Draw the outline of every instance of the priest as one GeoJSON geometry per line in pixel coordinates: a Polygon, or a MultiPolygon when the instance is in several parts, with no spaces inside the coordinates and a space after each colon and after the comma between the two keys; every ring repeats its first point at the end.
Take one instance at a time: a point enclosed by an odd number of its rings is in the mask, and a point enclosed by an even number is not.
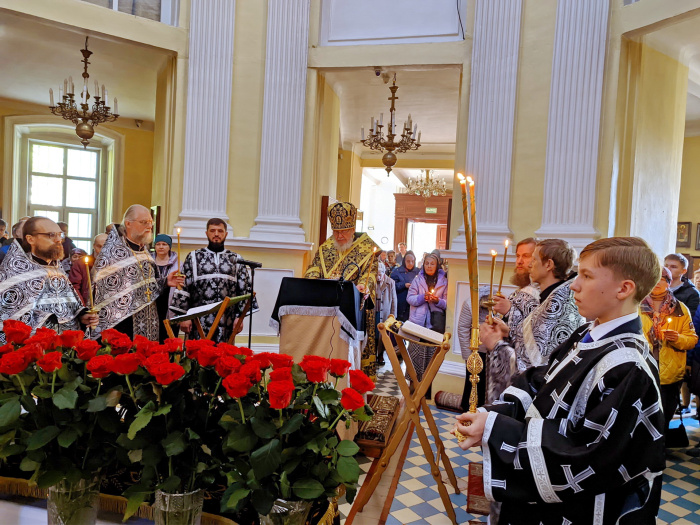
{"type": "MultiPolygon", "coordinates": [[[[381,248],[365,233],[355,232],[357,208],[349,202],[335,204],[329,207],[328,216],[334,234],[320,246],[305,273],[305,278],[320,279],[342,279],[353,282],[361,293],[371,300],[372,304],[376,304],[376,289],[378,266],[377,257],[381,248]]],[[[376,350],[377,346],[375,326],[375,310],[366,310],[366,325],[367,341],[362,351],[361,363],[362,369],[372,380],[376,379],[376,350]]]]}
{"type": "MultiPolygon", "coordinates": [[[[97,325],[97,316],[87,312],[60,264],[64,256],[62,244],[65,235],[54,221],[41,217],[32,217],[25,222],[23,228],[23,241],[30,251],[26,254],[17,239],[12,243],[0,267],[0,322],[10,319],[21,321],[35,329],[41,327],[47,327],[58,331],[79,329],[86,326],[91,327],[97,325]]],[[[4,343],[4,335],[0,333],[0,343],[4,343]]]]}

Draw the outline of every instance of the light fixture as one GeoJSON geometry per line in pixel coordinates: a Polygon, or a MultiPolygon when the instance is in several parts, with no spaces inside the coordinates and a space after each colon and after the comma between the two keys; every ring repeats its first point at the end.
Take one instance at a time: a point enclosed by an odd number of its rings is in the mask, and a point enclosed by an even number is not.
{"type": "Polygon", "coordinates": [[[434,175],[434,170],[421,170],[421,177],[414,179],[409,179],[407,182],[406,187],[409,194],[421,195],[427,199],[429,196],[445,196],[447,192],[444,179],[439,182],[430,177],[434,175]]]}
{"type": "Polygon", "coordinates": [[[382,133],[383,123],[383,113],[380,114],[380,120],[377,122],[373,116],[371,120],[371,125],[369,129],[369,136],[365,139],[364,127],[361,128],[362,144],[373,150],[384,152],[382,160],[388,175],[389,175],[397,161],[396,153],[403,153],[410,150],[417,150],[420,146],[421,131],[417,133],[417,138],[415,138],[417,130],[417,124],[413,124],[410,113],[404,123],[402,133],[398,142],[393,142],[396,136],[395,109],[396,92],[399,88],[396,85],[396,74],[394,74],[393,83],[389,88],[392,96],[387,99],[391,101],[389,125],[386,136],[382,133]]]}
{"type": "Polygon", "coordinates": [[[94,135],[94,127],[103,122],[115,122],[119,116],[118,111],[117,101],[115,97],[113,110],[107,105],[108,91],[103,84],[101,88],[101,97],[97,79],[94,83],[95,91],[93,96],[94,102],[91,107],[88,102],[91,97],[88,91],[88,81],[89,77],[88,70],[89,58],[93,52],[88,50],[88,37],[86,37],[85,48],[80,50],[83,56],[84,70],[82,74],[84,81],[83,87],[79,96],[80,102],[75,101],[74,83],[71,76],[63,80],[63,87],[59,87],[58,105],[54,105],[54,98],[53,89],[49,88],[50,102],[50,109],[53,114],[60,116],[64,119],[72,121],[76,126],[75,130],[85,149],[94,135]]]}

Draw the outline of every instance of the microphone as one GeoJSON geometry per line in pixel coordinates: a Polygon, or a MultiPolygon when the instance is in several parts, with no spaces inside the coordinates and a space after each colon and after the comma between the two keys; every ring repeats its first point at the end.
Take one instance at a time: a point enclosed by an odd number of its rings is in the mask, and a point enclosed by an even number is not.
{"type": "Polygon", "coordinates": [[[240,258],[238,258],[237,263],[240,264],[248,266],[251,268],[260,268],[262,267],[262,263],[258,262],[250,261],[240,258]]]}

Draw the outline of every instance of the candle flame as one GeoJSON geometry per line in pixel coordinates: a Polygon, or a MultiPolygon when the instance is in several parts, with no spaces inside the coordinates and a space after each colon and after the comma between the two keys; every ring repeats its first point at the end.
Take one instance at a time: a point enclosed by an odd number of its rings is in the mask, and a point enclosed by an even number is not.
{"type": "Polygon", "coordinates": [[[373,249],[373,253],[376,253],[377,251],[377,247],[374,247],[373,249]]]}
{"type": "Polygon", "coordinates": [[[467,182],[469,182],[470,185],[473,185],[474,183],[474,181],[472,177],[471,176],[467,176],[466,178],[467,182]]]}
{"type": "Polygon", "coordinates": [[[462,182],[466,179],[465,178],[463,174],[462,173],[458,173],[457,175],[459,180],[462,182]]]}
{"type": "Polygon", "coordinates": [[[431,288],[430,293],[433,294],[435,290],[433,288],[432,290],[431,288]]]}
{"type": "Polygon", "coordinates": [[[84,259],[85,264],[87,265],[89,262],[89,258],[87,255],[84,259]]]}
{"type": "Polygon", "coordinates": [[[510,240],[506,239],[504,244],[505,244],[506,249],[509,245],[509,241],[510,240]]]}
{"type": "Polygon", "coordinates": [[[668,317],[667,322],[668,323],[670,324],[672,322],[672,318],[670,317],[668,317]]]}
{"type": "Polygon", "coordinates": [[[491,254],[494,258],[495,256],[496,258],[497,254],[496,250],[491,250],[491,254]]]}
{"type": "Polygon", "coordinates": [[[177,228],[177,234],[179,235],[181,233],[181,229],[179,228],[177,228]]]}

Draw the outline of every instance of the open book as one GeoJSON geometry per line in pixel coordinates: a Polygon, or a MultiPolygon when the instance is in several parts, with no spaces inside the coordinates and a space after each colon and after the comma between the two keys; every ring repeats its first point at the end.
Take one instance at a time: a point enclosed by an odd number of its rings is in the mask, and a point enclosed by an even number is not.
{"type": "MultiPolygon", "coordinates": [[[[191,308],[183,315],[177,316],[170,319],[170,323],[179,323],[196,318],[202,317],[206,315],[219,313],[218,312],[224,300],[191,308]]],[[[242,301],[248,300],[250,298],[250,294],[239,296],[233,298],[229,298],[228,308],[242,301]]]]}
{"type": "Polygon", "coordinates": [[[440,333],[421,326],[409,321],[405,321],[402,325],[398,333],[401,337],[405,334],[414,338],[418,338],[432,343],[439,344],[443,343],[444,336],[440,333]]]}

